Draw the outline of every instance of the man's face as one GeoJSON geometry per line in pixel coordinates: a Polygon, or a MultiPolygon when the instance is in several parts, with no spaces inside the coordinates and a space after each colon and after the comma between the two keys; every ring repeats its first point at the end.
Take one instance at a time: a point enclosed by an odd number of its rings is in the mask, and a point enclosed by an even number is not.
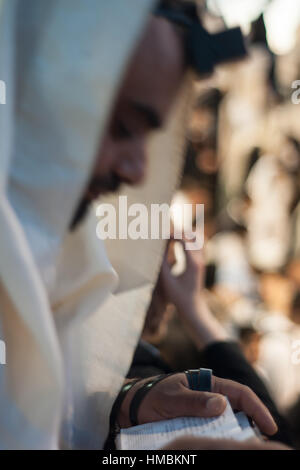
{"type": "Polygon", "coordinates": [[[152,18],[149,22],[142,38],[132,59],[120,89],[105,136],[102,140],[97,156],[92,176],[87,189],[76,211],[71,227],[74,228],[84,216],[90,203],[101,194],[118,190],[122,183],[133,185],[140,183],[144,180],[147,166],[146,145],[146,138],[150,132],[163,126],[171,106],[178,91],[184,75],[184,57],[183,46],[180,36],[173,26],[163,19],[152,18]]]}

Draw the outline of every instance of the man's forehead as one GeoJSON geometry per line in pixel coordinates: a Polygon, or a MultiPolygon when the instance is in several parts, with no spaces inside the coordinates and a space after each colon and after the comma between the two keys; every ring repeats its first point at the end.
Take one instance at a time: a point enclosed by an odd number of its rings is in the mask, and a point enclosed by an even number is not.
{"type": "Polygon", "coordinates": [[[134,55],[133,56],[131,64],[135,71],[142,73],[143,68],[150,70],[154,73],[165,73],[169,70],[171,74],[175,72],[179,73],[183,71],[185,62],[184,57],[184,50],[182,37],[174,26],[169,22],[164,19],[152,17],[147,24],[143,35],[139,42],[134,55]],[[154,69],[150,69],[152,65],[154,69]]]}
{"type": "Polygon", "coordinates": [[[173,27],[166,21],[162,19],[153,19],[148,25],[147,29],[133,57],[124,80],[121,92],[121,96],[134,111],[141,114],[151,123],[151,127],[159,127],[164,119],[169,106],[175,95],[183,78],[184,72],[184,60],[183,45],[173,27]]]}

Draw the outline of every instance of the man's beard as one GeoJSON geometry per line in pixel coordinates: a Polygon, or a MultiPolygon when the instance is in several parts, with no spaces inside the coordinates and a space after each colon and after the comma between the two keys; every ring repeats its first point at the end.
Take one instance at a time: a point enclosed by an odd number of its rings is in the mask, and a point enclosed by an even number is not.
{"type": "Polygon", "coordinates": [[[77,229],[78,225],[83,222],[93,201],[97,199],[101,194],[105,194],[118,191],[123,181],[115,174],[111,174],[110,176],[101,178],[102,177],[93,177],[89,184],[86,192],[84,196],[80,201],[76,209],[70,224],[70,231],[77,229]]]}

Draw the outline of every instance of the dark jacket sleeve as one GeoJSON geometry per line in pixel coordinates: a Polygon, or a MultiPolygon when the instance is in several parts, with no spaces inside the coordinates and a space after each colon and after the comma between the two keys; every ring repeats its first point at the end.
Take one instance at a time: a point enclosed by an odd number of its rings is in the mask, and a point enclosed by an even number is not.
{"type": "Polygon", "coordinates": [[[265,385],[251,365],[246,359],[237,343],[231,342],[218,342],[210,345],[202,351],[202,356],[201,366],[212,369],[215,376],[232,380],[241,383],[250,387],[267,407],[272,415],[278,426],[279,431],[271,438],[290,445],[293,445],[291,433],[285,420],[280,414],[265,385]]]}
{"type": "Polygon", "coordinates": [[[174,372],[168,365],[161,357],[160,354],[153,354],[150,350],[146,348],[144,344],[140,342],[137,346],[134,355],[130,368],[127,375],[127,378],[147,378],[152,376],[174,372]]]}

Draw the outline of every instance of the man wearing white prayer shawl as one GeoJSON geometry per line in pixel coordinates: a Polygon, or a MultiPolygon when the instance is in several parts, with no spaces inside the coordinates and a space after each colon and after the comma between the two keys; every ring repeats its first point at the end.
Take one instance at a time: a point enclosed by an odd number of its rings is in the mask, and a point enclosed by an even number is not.
{"type": "MultiPolygon", "coordinates": [[[[182,116],[185,112],[185,92],[178,93],[183,78],[184,62],[179,32],[163,19],[146,22],[153,4],[152,0],[136,0],[105,2],[97,0],[2,0],[0,4],[0,77],[6,84],[6,105],[0,108],[0,218],[1,230],[0,253],[0,337],[6,344],[6,365],[0,365],[0,449],[102,448],[107,437],[110,411],[122,385],[143,325],[144,316],[164,248],[163,240],[109,240],[105,246],[96,236],[95,210],[90,210],[84,218],[87,203],[103,190],[116,188],[120,182],[141,183],[137,188],[126,187],[118,194],[126,194],[129,203],[169,203],[180,173],[183,136],[182,116]],[[168,113],[168,125],[148,142],[147,176],[144,180],[145,159],[144,141],[150,130],[160,125],[168,113]],[[170,108],[176,94],[177,102],[170,108]]],[[[169,417],[179,413],[209,416],[220,414],[225,406],[224,398],[217,394],[194,392],[188,389],[183,373],[168,379],[171,388],[177,392],[169,417]]],[[[257,397],[241,386],[214,378],[214,392],[242,397],[242,408],[255,419],[263,431],[270,434],[276,431],[276,425],[257,397]]],[[[162,419],[168,396],[158,384],[152,396],[161,401],[161,414],[154,416],[150,397],[147,408],[141,408],[143,420],[162,419]]],[[[117,202],[116,198],[106,196],[103,201],[117,202]]],[[[128,426],[125,407],[121,418],[128,426]]]]}

